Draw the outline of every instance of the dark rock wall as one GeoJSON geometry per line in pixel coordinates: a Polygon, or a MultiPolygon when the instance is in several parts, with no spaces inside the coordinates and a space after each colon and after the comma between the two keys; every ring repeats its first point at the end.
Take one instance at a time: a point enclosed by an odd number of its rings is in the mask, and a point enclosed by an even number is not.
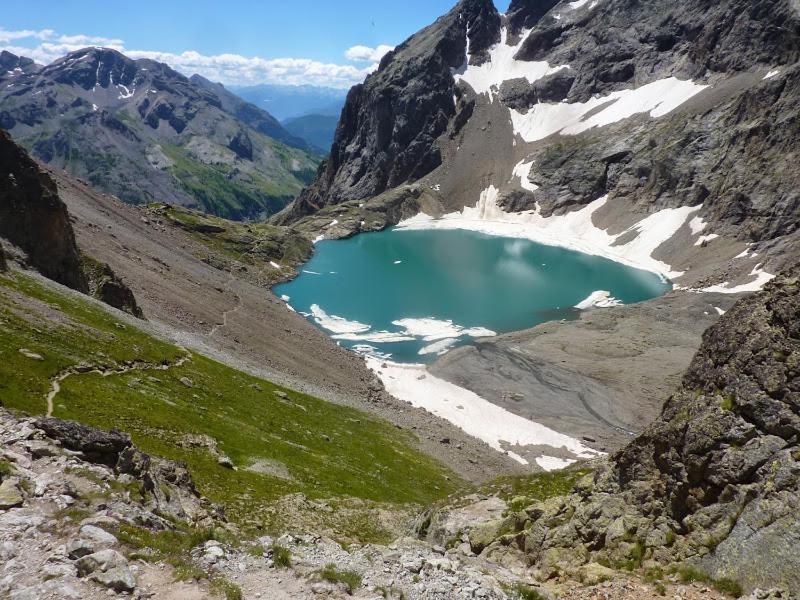
{"type": "Polygon", "coordinates": [[[26,253],[32,266],[47,277],[78,290],[87,291],[87,284],[80,267],[80,257],[66,207],[59,197],[55,182],[31,159],[25,151],[15,144],[5,132],[0,131],[0,220],[0,237],[5,238],[26,253]]]}
{"type": "Polygon", "coordinates": [[[464,106],[457,107],[453,96],[461,97],[451,72],[465,64],[467,31],[470,35],[470,54],[473,62],[485,59],[489,47],[499,41],[500,18],[491,0],[464,0],[433,24],[410,38],[382,60],[379,70],[349,92],[336,133],[330,155],[320,168],[315,181],[280,218],[279,222],[292,222],[326,205],[373,197],[389,189],[424,176],[440,165],[442,158],[436,139],[447,131],[451,121],[464,106]]]}
{"type": "MultiPolygon", "coordinates": [[[[56,184],[23,149],[14,143],[5,131],[0,130],[0,235],[25,253],[31,266],[47,277],[64,285],[95,297],[109,305],[139,317],[143,316],[132,292],[108,266],[80,253],[66,206],[60,198],[56,184]]],[[[5,269],[5,258],[0,247],[0,270],[5,269]]]]}
{"type": "Polygon", "coordinates": [[[613,199],[626,199],[643,211],[689,205],[705,204],[704,216],[715,232],[748,241],[772,239],[796,232],[800,226],[800,170],[796,166],[799,160],[800,118],[795,107],[800,103],[800,68],[793,67],[766,81],[757,80],[748,89],[715,107],[694,112],[679,112],[654,121],[623,123],[579,136],[567,136],[534,152],[537,164],[530,179],[540,188],[532,193],[509,194],[503,201],[509,210],[529,210],[538,202],[545,216],[587,204],[606,194],[613,199]]]}
{"type": "MultiPolygon", "coordinates": [[[[546,60],[552,65],[569,65],[576,78],[566,98],[571,102],[584,102],[594,94],[629,88],[673,75],[682,79],[699,79],[714,73],[730,73],[749,70],[757,65],[772,66],[791,64],[800,59],[800,15],[791,0],[735,0],[688,2],[661,0],[642,2],[635,0],[603,0],[595,10],[558,9],[538,22],[517,55],[520,60],[546,60]],[[559,21],[552,16],[556,12],[564,13],[559,21]]],[[[530,0],[513,1],[510,10],[512,28],[531,27],[530,13],[540,14],[540,3],[530,0]]]]}

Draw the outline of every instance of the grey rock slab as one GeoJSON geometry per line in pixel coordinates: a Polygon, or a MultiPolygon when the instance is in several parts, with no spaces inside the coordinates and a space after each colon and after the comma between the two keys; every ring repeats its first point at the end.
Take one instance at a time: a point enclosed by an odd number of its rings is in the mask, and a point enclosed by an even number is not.
{"type": "Polygon", "coordinates": [[[104,572],[116,567],[127,565],[127,560],[117,551],[110,549],[105,549],[78,559],[76,565],[80,576],[85,576],[96,571],[100,571],[104,572]]]}
{"type": "Polygon", "coordinates": [[[22,492],[19,486],[19,478],[12,477],[2,481],[0,484],[0,510],[7,510],[16,507],[22,506],[24,499],[22,492]]]}
{"type": "Polygon", "coordinates": [[[127,566],[119,566],[110,569],[105,572],[93,573],[90,578],[94,581],[104,586],[117,592],[132,592],[136,587],[136,578],[127,566]]]}
{"type": "Polygon", "coordinates": [[[94,525],[83,525],[80,529],[80,533],[84,536],[102,545],[114,545],[118,543],[117,538],[112,534],[94,525]]]}

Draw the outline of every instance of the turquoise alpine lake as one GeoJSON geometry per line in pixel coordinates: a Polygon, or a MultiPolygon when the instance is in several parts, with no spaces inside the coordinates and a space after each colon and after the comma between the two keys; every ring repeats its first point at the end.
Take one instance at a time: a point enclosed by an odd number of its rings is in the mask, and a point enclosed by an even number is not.
{"type": "Polygon", "coordinates": [[[442,353],[480,337],[530,328],[545,321],[574,318],[592,295],[604,304],[633,303],[657,297],[671,288],[670,284],[655,274],[599,257],[524,240],[492,236],[467,230],[416,230],[388,229],[381,232],[361,234],[346,240],[317,242],[315,256],[303,266],[298,278],[275,287],[275,293],[346,348],[396,362],[429,363],[442,353]]]}

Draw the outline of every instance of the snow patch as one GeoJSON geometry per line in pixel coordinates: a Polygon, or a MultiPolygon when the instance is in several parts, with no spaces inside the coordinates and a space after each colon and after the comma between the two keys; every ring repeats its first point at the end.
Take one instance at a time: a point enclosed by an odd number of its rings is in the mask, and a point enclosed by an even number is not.
{"type": "MultiPolygon", "coordinates": [[[[701,216],[696,216],[688,222],[692,235],[699,235],[706,229],[707,225],[706,221],[701,216]]],[[[693,246],[701,246],[706,243],[718,238],[720,235],[711,233],[712,234],[703,235],[699,237],[693,246]]]]}
{"type": "Polygon", "coordinates": [[[421,355],[435,354],[440,355],[447,353],[451,346],[457,342],[457,338],[447,338],[428,345],[419,350],[418,354],[421,355]]]}
{"type": "Polygon", "coordinates": [[[694,216],[688,223],[691,230],[692,235],[698,235],[706,228],[707,224],[702,217],[698,216],[694,216]]]}
{"type": "Polygon", "coordinates": [[[477,94],[488,94],[491,102],[494,102],[494,95],[501,84],[507,80],[523,78],[532,83],[539,79],[564,68],[569,68],[565,66],[552,67],[545,61],[519,61],[514,58],[521,46],[530,34],[531,30],[524,31],[516,45],[512,46],[507,45],[508,35],[508,29],[504,27],[501,30],[501,41],[489,50],[489,60],[478,66],[469,64],[470,58],[470,48],[469,31],[467,35],[467,52],[464,64],[458,69],[454,71],[453,75],[456,81],[463,81],[470,85],[477,94]]]}
{"type": "Polygon", "coordinates": [[[534,161],[527,162],[523,160],[514,167],[512,174],[520,178],[520,184],[523,189],[533,192],[539,189],[537,185],[533,184],[529,179],[530,173],[534,163],[534,161]]]}
{"type": "Polygon", "coordinates": [[[751,282],[731,287],[728,282],[701,289],[700,292],[711,292],[729,294],[760,291],[767,283],[776,277],[776,276],[763,270],[762,265],[760,264],[755,266],[749,275],[755,278],[751,282]]]}
{"type": "Polygon", "coordinates": [[[283,268],[278,264],[271,260],[269,264],[274,268],[279,270],[283,268]]]}
{"type": "Polygon", "coordinates": [[[376,332],[362,333],[345,333],[332,336],[333,339],[347,341],[359,341],[377,343],[393,343],[409,341],[417,341],[416,337],[404,334],[403,332],[390,332],[385,330],[376,332]]]}
{"type": "Polygon", "coordinates": [[[118,99],[122,100],[130,98],[135,94],[135,88],[131,92],[125,85],[119,84],[117,86],[118,90],[122,90],[118,98],[118,99]]]}
{"type": "Polygon", "coordinates": [[[593,128],[605,126],[641,113],[647,113],[654,118],[664,116],[709,86],[671,77],[648,84],[636,89],[618,91],[605,96],[593,98],[583,103],[538,103],[526,113],[511,109],[511,119],[515,134],[519,134],[526,142],[534,142],[558,133],[565,135],[576,135],[593,128]]]}
{"type": "Polygon", "coordinates": [[[710,234],[704,235],[699,237],[697,241],[695,242],[694,246],[701,246],[705,243],[707,243],[713,240],[718,238],[720,236],[717,234],[710,234]]]}
{"type": "Polygon", "coordinates": [[[726,311],[722,309],[719,307],[714,307],[717,312],[720,316],[722,316],[726,314],[726,311]]]}
{"type": "Polygon", "coordinates": [[[318,305],[314,304],[310,307],[315,321],[323,328],[332,333],[333,340],[372,343],[394,343],[410,341],[432,342],[419,351],[419,355],[432,354],[443,354],[462,337],[489,337],[497,335],[494,331],[481,327],[465,327],[455,324],[450,320],[442,320],[431,318],[409,318],[396,320],[391,323],[399,329],[395,331],[373,331],[372,326],[329,314],[318,305]]]}
{"type": "Polygon", "coordinates": [[[368,331],[371,326],[354,321],[350,321],[341,317],[333,315],[329,315],[318,305],[315,304],[310,307],[315,320],[320,326],[329,331],[338,334],[356,333],[368,331]]]}
{"type": "Polygon", "coordinates": [[[622,305],[621,301],[613,297],[609,291],[602,290],[598,290],[589,295],[586,299],[577,304],[574,308],[581,310],[584,310],[592,308],[605,308],[622,305]]]}
{"type": "Polygon", "coordinates": [[[461,212],[451,213],[435,219],[423,213],[399,223],[393,231],[432,229],[460,229],[477,231],[490,235],[526,239],[547,245],[563,247],[588,254],[600,256],[634,267],[650,271],[667,278],[679,277],[682,273],[652,256],[656,249],[675,235],[691,216],[700,210],[701,206],[664,209],[648,216],[619,234],[612,235],[594,225],[592,217],[608,200],[606,195],[579,210],[562,215],[542,216],[538,210],[515,213],[506,212],[497,205],[499,190],[491,184],[481,195],[475,207],[465,207],[461,212]],[[628,236],[633,233],[638,235],[624,245],[614,245],[618,239],[628,236]]]}
{"type": "Polygon", "coordinates": [[[551,471],[560,470],[566,468],[577,461],[573,459],[565,459],[544,455],[543,456],[536,458],[535,461],[538,465],[546,471],[551,471]]]}
{"type": "Polygon", "coordinates": [[[462,336],[477,337],[491,337],[497,335],[494,331],[482,327],[466,328],[455,324],[450,320],[440,320],[432,318],[408,318],[393,321],[392,323],[397,326],[402,328],[406,334],[420,338],[426,341],[432,341],[441,340],[447,338],[457,338],[462,336]]]}
{"type": "Polygon", "coordinates": [[[763,80],[767,80],[780,74],[780,69],[776,69],[769,71],[763,78],[763,80]]]}
{"type": "MultiPolygon", "coordinates": [[[[508,446],[540,445],[564,449],[579,458],[593,458],[601,454],[577,440],[537,423],[525,419],[489,402],[472,392],[434,376],[422,365],[411,365],[386,362],[376,358],[366,357],[367,364],[379,377],[390,394],[415,406],[423,408],[449,421],[468,434],[485,442],[497,451],[504,452],[508,446]]],[[[538,463],[544,468],[560,468],[564,464],[542,457],[544,464],[538,463]]],[[[527,460],[512,451],[507,451],[510,457],[522,464],[528,464],[527,460]]]]}

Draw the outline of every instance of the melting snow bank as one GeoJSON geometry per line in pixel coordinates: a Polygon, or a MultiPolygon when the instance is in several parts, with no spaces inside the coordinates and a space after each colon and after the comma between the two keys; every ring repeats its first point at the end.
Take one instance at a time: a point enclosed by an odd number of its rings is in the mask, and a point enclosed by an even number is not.
{"type": "MultiPolygon", "coordinates": [[[[398,327],[400,331],[372,331],[372,326],[355,321],[351,321],[337,315],[330,315],[315,303],[311,308],[311,312],[317,324],[333,334],[331,339],[350,341],[385,343],[412,341],[435,342],[424,347],[419,351],[420,355],[434,354],[443,355],[460,338],[466,336],[474,338],[495,336],[497,332],[481,327],[468,328],[455,324],[450,320],[441,320],[430,318],[409,318],[396,320],[391,323],[398,327]]],[[[358,352],[360,347],[368,354],[372,354],[373,347],[365,343],[355,347],[358,352]]]]}
{"type": "Polygon", "coordinates": [[[341,317],[333,315],[329,315],[317,305],[315,304],[310,307],[316,322],[322,327],[334,333],[341,334],[353,334],[361,332],[365,332],[369,330],[371,326],[353,321],[349,321],[341,317]]]}
{"type": "Polygon", "coordinates": [[[543,217],[538,210],[519,213],[507,213],[497,205],[499,190],[490,185],[481,195],[475,208],[465,207],[461,212],[448,214],[436,219],[422,213],[398,224],[395,230],[450,229],[461,229],[477,231],[491,235],[526,239],[543,244],[562,247],[593,255],[601,256],[637,268],[653,272],[667,278],[679,277],[682,272],[672,270],[671,266],[652,257],[656,249],[675,235],[694,214],[700,210],[701,206],[664,209],[648,216],[621,233],[612,235],[594,225],[592,218],[595,212],[607,203],[607,196],[600,198],[582,209],[558,216],[543,217]],[[629,238],[633,234],[637,235],[625,244],[614,245],[618,239],[629,238]]]}
{"type": "Polygon", "coordinates": [[[610,291],[599,290],[594,292],[588,297],[573,307],[581,310],[585,310],[591,308],[605,308],[622,305],[622,302],[611,296],[610,291]]]}
{"type": "Polygon", "coordinates": [[[770,281],[776,277],[776,276],[763,270],[761,264],[758,264],[749,275],[755,278],[752,282],[731,287],[728,282],[704,288],[698,291],[705,292],[712,292],[728,294],[733,294],[747,292],[754,292],[759,291],[770,281]]]}
{"type": "Polygon", "coordinates": [[[380,378],[389,393],[399,399],[426,410],[454,424],[466,433],[483,441],[499,452],[507,451],[509,456],[522,464],[529,464],[526,459],[507,449],[513,446],[547,446],[571,453],[576,459],[563,459],[543,454],[535,459],[538,465],[547,471],[565,467],[581,458],[593,458],[603,454],[586,446],[579,441],[549,428],[514,414],[484,399],[468,390],[431,375],[423,365],[389,363],[373,357],[366,357],[367,364],[380,378]]]}
{"type": "Polygon", "coordinates": [[[671,77],[666,79],[656,81],[636,89],[618,91],[605,96],[593,98],[583,103],[538,103],[525,113],[511,109],[511,118],[514,132],[527,142],[537,141],[557,133],[564,135],[576,135],[593,128],[612,124],[638,114],[647,113],[654,118],[664,116],[709,86],[671,77]]]}
{"type": "Polygon", "coordinates": [[[495,93],[504,81],[522,78],[531,83],[548,75],[570,67],[564,65],[551,68],[547,61],[521,61],[514,58],[532,30],[524,31],[517,44],[513,46],[507,45],[508,35],[508,29],[504,26],[501,30],[501,41],[489,49],[490,59],[480,65],[469,65],[470,51],[470,45],[469,32],[467,36],[467,52],[464,64],[459,69],[454,71],[453,75],[457,82],[462,80],[470,85],[477,94],[487,93],[493,103],[495,93]]]}

